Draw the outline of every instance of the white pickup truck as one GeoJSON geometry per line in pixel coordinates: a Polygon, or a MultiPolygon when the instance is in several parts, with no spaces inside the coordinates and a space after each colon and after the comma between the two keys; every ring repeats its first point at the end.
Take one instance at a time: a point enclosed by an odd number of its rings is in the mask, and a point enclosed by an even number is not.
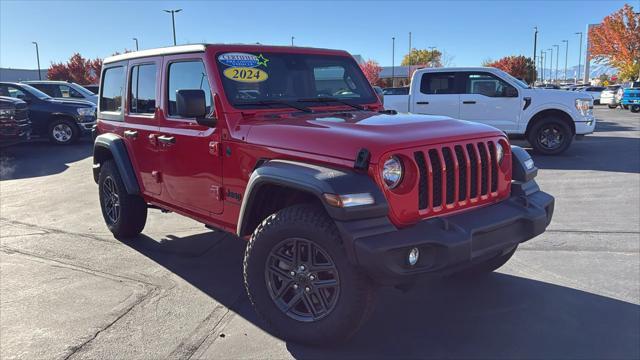
{"type": "Polygon", "coordinates": [[[543,154],[553,155],[562,153],[569,147],[574,137],[592,133],[597,122],[593,114],[593,98],[586,93],[557,90],[532,88],[503,71],[493,68],[479,67],[477,68],[432,68],[420,69],[414,72],[408,95],[385,95],[385,109],[422,114],[444,115],[459,119],[483,123],[496,127],[513,137],[524,136],[536,151],[543,154]]]}

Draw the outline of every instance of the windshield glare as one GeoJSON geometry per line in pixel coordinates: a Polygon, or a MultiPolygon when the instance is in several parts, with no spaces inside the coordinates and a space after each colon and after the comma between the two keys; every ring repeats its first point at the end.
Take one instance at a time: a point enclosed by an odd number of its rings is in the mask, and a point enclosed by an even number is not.
{"type": "MultiPolygon", "coordinates": [[[[333,98],[356,104],[372,103],[377,101],[377,97],[355,61],[350,57],[283,53],[235,53],[217,53],[216,60],[227,98],[234,106],[245,107],[263,107],[267,104],[278,106],[277,102],[294,102],[305,99],[307,106],[322,106],[328,103],[307,103],[310,98],[333,98]]],[[[340,103],[329,103],[334,106],[340,103]]]]}
{"type": "Polygon", "coordinates": [[[521,80],[516,78],[509,74],[503,71],[502,70],[502,74],[513,82],[520,87],[524,89],[530,88],[528,84],[527,84],[521,80]]]}
{"type": "Polygon", "coordinates": [[[81,85],[74,83],[73,84],[75,89],[80,92],[87,96],[91,97],[96,95],[81,85]]]}

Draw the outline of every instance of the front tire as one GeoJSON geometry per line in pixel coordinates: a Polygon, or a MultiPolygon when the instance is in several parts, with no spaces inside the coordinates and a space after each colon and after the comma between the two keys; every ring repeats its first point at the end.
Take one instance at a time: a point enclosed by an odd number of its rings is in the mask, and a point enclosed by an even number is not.
{"type": "Polygon", "coordinates": [[[310,205],[297,205],[280,210],[263,221],[254,232],[247,246],[244,259],[244,279],[248,296],[256,311],[282,339],[307,344],[319,344],[344,342],[354,335],[368,316],[373,305],[373,287],[368,277],[350,263],[341,244],[341,239],[335,226],[321,208],[310,205]]]}
{"type": "Polygon", "coordinates": [[[630,110],[632,113],[636,113],[640,112],[640,105],[631,105],[630,110]]]}
{"type": "Polygon", "coordinates": [[[101,168],[99,178],[99,196],[103,217],[107,226],[116,238],[123,239],[134,237],[141,233],[145,226],[147,214],[147,205],[140,196],[128,194],[119,173],[115,163],[111,160],[107,160],[101,164],[101,168]]]}
{"type": "Polygon", "coordinates": [[[610,109],[614,109],[618,107],[618,105],[613,105],[609,104],[608,107],[610,109]]]}
{"type": "Polygon", "coordinates": [[[60,145],[66,145],[71,144],[77,141],[80,135],[79,130],[76,124],[72,121],[68,119],[60,118],[61,119],[56,119],[51,122],[48,128],[48,133],[50,141],[55,144],[60,145]]]}
{"type": "Polygon", "coordinates": [[[547,117],[540,120],[533,124],[528,134],[528,140],[535,152],[545,155],[557,155],[562,153],[568,149],[573,139],[573,134],[569,126],[563,121],[559,119],[551,117],[547,117]]]}

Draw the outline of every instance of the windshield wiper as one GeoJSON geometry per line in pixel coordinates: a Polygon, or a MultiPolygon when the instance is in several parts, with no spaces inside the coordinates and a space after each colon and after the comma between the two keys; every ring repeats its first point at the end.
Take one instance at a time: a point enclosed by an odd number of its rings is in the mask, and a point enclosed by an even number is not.
{"type": "Polygon", "coordinates": [[[318,97],[314,98],[311,98],[299,99],[296,101],[301,103],[308,102],[321,102],[319,103],[335,102],[349,106],[356,109],[364,111],[366,108],[360,105],[355,104],[333,97],[318,97]]]}
{"type": "Polygon", "coordinates": [[[263,105],[267,106],[274,105],[285,105],[289,107],[297,109],[304,112],[311,113],[314,111],[307,107],[295,104],[289,101],[283,100],[256,100],[258,101],[244,102],[240,102],[233,105],[263,105]]]}

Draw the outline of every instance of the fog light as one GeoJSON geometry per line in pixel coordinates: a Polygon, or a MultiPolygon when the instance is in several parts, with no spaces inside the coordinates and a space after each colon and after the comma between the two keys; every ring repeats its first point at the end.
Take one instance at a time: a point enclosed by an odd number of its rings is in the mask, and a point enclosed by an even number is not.
{"type": "Polygon", "coordinates": [[[409,251],[408,258],[408,262],[410,266],[414,266],[418,262],[419,256],[419,249],[417,248],[413,248],[409,251]]]}

